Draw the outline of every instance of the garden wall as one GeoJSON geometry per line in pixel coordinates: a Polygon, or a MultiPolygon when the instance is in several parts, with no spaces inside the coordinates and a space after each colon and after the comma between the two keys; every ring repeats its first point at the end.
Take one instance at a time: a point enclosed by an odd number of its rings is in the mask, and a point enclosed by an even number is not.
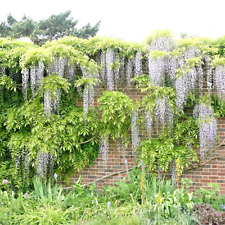
{"type": "MultiPolygon", "coordinates": [[[[189,170],[184,173],[182,177],[188,178],[194,181],[192,189],[194,189],[193,190],[200,187],[208,188],[207,185],[209,183],[219,183],[220,189],[223,194],[225,194],[225,143],[219,147],[216,151],[217,152],[213,155],[213,159],[211,160],[201,167],[195,169],[189,170]]],[[[225,118],[220,118],[218,121],[218,135],[220,139],[217,143],[221,143],[224,139],[225,141],[225,118]]]]}
{"type": "MultiPolygon", "coordinates": [[[[134,152],[132,155],[131,145],[129,145],[125,153],[122,150],[118,151],[117,148],[117,143],[109,142],[109,153],[107,162],[104,161],[101,154],[99,156],[92,167],[83,169],[81,172],[77,172],[69,178],[72,184],[78,180],[79,176],[82,176],[82,184],[87,185],[96,182],[97,187],[100,188],[107,185],[111,185],[115,182],[118,181],[127,175],[125,162],[125,158],[128,162],[128,170],[137,165],[136,157],[134,152]]],[[[203,166],[193,169],[186,170],[181,177],[191,179],[193,182],[192,191],[200,187],[209,188],[207,185],[209,183],[219,183],[220,188],[221,192],[225,194],[225,143],[217,149],[215,155],[214,153],[215,158],[204,164],[203,166]]],[[[124,89],[122,88],[117,91],[122,91],[135,101],[139,99],[145,95],[139,91],[135,88],[124,89]]],[[[225,139],[225,118],[220,118],[218,121],[218,135],[220,139],[218,142],[219,143],[225,139]]],[[[104,89],[100,88],[97,91],[95,100],[100,96],[104,89]]],[[[82,100],[77,104],[82,106],[82,100]]],[[[192,167],[197,167],[197,164],[193,164],[192,167]]],[[[143,128],[141,132],[145,132],[143,128]]],[[[98,103],[95,101],[95,105],[98,103]]]]}

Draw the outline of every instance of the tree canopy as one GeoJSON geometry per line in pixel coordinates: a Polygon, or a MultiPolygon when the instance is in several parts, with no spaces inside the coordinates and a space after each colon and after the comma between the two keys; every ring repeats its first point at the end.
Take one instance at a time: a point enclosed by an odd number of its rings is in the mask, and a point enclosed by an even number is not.
{"type": "Polygon", "coordinates": [[[81,29],[76,28],[78,21],[70,17],[71,11],[67,11],[56,15],[52,15],[47,19],[36,21],[24,15],[21,20],[17,21],[10,13],[7,17],[7,21],[0,22],[0,37],[10,37],[14,38],[29,37],[35,43],[41,45],[48,40],[53,41],[51,40],[56,40],[62,37],[67,36],[74,36],[87,39],[93,36],[99,31],[100,21],[93,26],[89,23],[80,28],[81,29]]]}

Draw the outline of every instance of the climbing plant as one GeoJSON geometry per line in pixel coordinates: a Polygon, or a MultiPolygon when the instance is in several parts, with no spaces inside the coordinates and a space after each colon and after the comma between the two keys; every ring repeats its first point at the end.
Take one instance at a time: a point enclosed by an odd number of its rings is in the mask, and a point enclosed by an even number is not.
{"type": "Polygon", "coordinates": [[[219,115],[224,115],[225,77],[225,61],[223,57],[224,47],[223,38],[214,41],[206,38],[187,38],[176,40],[169,31],[156,31],[142,44],[131,43],[116,39],[105,37],[94,37],[87,40],[71,37],[65,37],[59,40],[48,42],[40,47],[33,44],[5,38],[0,38],[0,89],[1,97],[0,130],[1,136],[0,153],[3,159],[10,159],[14,164],[22,178],[29,177],[29,174],[36,173],[42,178],[51,175],[54,171],[65,172],[72,168],[80,170],[89,165],[95,160],[99,153],[103,155],[103,159],[107,161],[110,140],[116,141],[119,150],[123,149],[124,159],[126,149],[131,142],[132,150],[140,153],[138,158],[143,160],[149,170],[156,171],[160,174],[164,170],[171,169],[174,183],[176,179],[176,173],[181,172],[192,161],[198,160],[194,148],[200,147],[200,160],[204,160],[209,152],[216,144],[216,120],[219,115]],[[135,87],[144,94],[139,101],[134,101],[128,97],[125,91],[135,87]],[[106,90],[96,99],[96,91],[102,88],[106,90]],[[83,107],[77,107],[80,97],[83,101],[83,107]],[[179,167],[181,171],[176,171],[179,167]]]}

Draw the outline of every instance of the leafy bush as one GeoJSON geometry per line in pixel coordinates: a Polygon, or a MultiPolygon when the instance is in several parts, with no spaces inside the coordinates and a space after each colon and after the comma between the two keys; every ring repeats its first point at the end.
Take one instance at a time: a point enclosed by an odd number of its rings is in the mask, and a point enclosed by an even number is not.
{"type": "Polygon", "coordinates": [[[225,195],[220,195],[220,189],[218,183],[209,183],[208,186],[212,189],[208,189],[202,188],[202,187],[194,192],[194,197],[195,195],[194,201],[199,204],[205,203],[206,204],[210,204],[215,210],[220,211],[221,211],[221,205],[225,204],[225,195]]]}
{"type": "Polygon", "coordinates": [[[18,174],[15,163],[11,160],[6,160],[2,162],[0,160],[0,189],[9,191],[10,190],[17,191],[15,190],[21,189],[19,190],[25,189],[29,186],[28,185],[25,181],[24,183],[21,174],[18,174]],[[5,178],[8,182],[7,184],[3,184],[2,182],[5,178]]]}

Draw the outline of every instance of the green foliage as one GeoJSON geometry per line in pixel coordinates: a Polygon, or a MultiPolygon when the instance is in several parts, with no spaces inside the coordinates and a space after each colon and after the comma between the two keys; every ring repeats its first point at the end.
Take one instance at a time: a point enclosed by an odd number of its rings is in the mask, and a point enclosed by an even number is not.
{"type": "MultiPolygon", "coordinates": [[[[95,55],[101,52],[106,52],[108,48],[109,49],[113,49],[117,56],[119,56],[125,58],[130,58],[130,59],[134,58],[138,50],[141,50],[143,54],[147,54],[147,47],[144,45],[130,42],[126,42],[118,39],[106,37],[101,37],[95,36],[97,37],[93,37],[88,40],[80,39],[73,37],[66,37],[61,39],[57,41],[58,44],[62,44],[64,45],[71,46],[80,51],[91,56],[91,55],[95,55]]],[[[54,42],[49,42],[51,43],[46,43],[47,46],[54,42]]]]}
{"type": "Polygon", "coordinates": [[[225,59],[218,56],[215,56],[211,63],[212,66],[214,67],[219,66],[217,65],[224,66],[225,64],[225,59]]]}
{"type": "Polygon", "coordinates": [[[14,82],[11,78],[6,75],[4,75],[0,77],[0,90],[4,88],[8,90],[13,91],[15,92],[16,90],[16,86],[14,82]]]}
{"type": "MultiPolygon", "coordinates": [[[[143,75],[135,77],[131,80],[135,83],[136,87],[137,88],[141,90],[141,92],[147,92],[147,96],[148,100],[152,99],[154,102],[156,98],[162,98],[166,95],[169,100],[174,101],[175,99],[175,91],[173,88],[165,86],[164,87],[158,86],[154,86],[150,83],[148,75],[143,74],[143,75]]],[[[147,104],[147,101],[146,102],[147,104]]]]}
{"type": "Polygon", "coordinates": [[[124,177],[121,181],[117,182],[115,182],[116,186],[106,186],[104,190],[107,197],[108,201],[117,203],[116,202],[118,201],[118,204],[126,204],[126,202],[133,201],[133,202],[137,201],[137,202],[141,203],[141,191],[140,187],[141,181],[141,171],[135,168],[133,168],[129,174],[129,182],[126,181],[128,180],[124,177]]]}
{"type": "Polygon", "coordinates": [[[152,31],[151,35],[146,38],[146,42],[149,44],[151,43],[153,39],[166,38],[171,38],[173,37],[172,33],[168,30],[155,30],[153,31],[152,31]]]}
{"type": "Polygon", "coordinates": [[[187,49],[191,47],[196,47],[202,51],[203,55],[206,53],[211,53],[209,54],[214,55],[217,51],[218,50],[215,45],[214,40],[208,38],[202,37],[194,37],[190,38],[182,38],[178,40],[177,39],[178,47],[182,49],[182,48],[187,49]]]}
{"type": "MultiPolygon", "coordinates": [[[[189,165],[193,159],[193,161],[197,161],[197,156],[192,147],[198,147],[199,143],[198,142],[199,129],[194,121],[193,117],[189,116],[185,116],[182,112],[177,112],[175,105],[176,105],[175,90],[171,87],[152,86],[149,80],[148,76],[143,75],[133,78],[133,82],[135,82],[137,87],[143,92],[147,92],[146,96],[143,97],[141,101],[137,103],[139,111],[150,113],[154,116],[154,112],[156,104],[156,100],[159,99],[167,98],[167,103],[171,108],[174,114],[173,123],[172,125],[164,127],[161,133],[157,138],[151,139],[144,139],[136,149],[139,153],[139,159],[143,160],[148,170],[156,172],[159,167],[166,171],[169,169],[170,165],[173,160],[179,159],[180,165],[180,173],[182,173],[183,169],[189,165]]],[[[200,60],[196,58],[193,62],[194,64],[200,60]]]]}
{"type": "Polygon", "coordinates": [[[101,114],[101,129],[100,133],[103,135],[108,135],[114,140],[118,139],[116,138],[121,138],[124,142],[128,142],[129,140],[129,132],[131,128],[131,120],[132,104],[132,100],[126,95],[121,92],[117,91],[105,91],[102,95],[98,100],[99,105],[98,109],[100,110],[101,114]]]}
{"type": "Polygon", "coordinates": [[[224,50],[225,46],[225,41],[224,43],[225,39],[225,36],[223,36],[221,37],[216,40],[215,41],[215,46],[217,47],[218,53],[220,56],[224,56],[224,52],[225,54],[224,50]]]}
{"type": "Polygon", "coordinates": [[[194,192],[195,200],[194,198],[195,203],[202,204],[202,203],[209,204],[215,209],[218,211],[221,211],[221,205],[224,205],[225,203],[225,195],[220,195],[220,189],[218,183],[208,183],[208,189],[202,187],[194,192]]]}
{"type": "Polygon", "coordinates": [[[117,55],[119,55],[123,57],[132,58],[134,58],[137,52],[138,50],[139,52],[140,49],[143,54],[147,53],[147,49],[145,45],[141,44],[134,43],[130,42],[126,42],[118,39],[107,37],[92,37],[88,42],[88,46],[91,45],[90,47],[93,49],[92,52],[95,53],[100,50],[104,52],[108,49],[113,49],[117,55]]]}
{"type": "Polygon", "coordinates": [[[74,85],[76,88],[81,87],[87,86],[87,87],[91,85],[95,85],[94,86],[100,83],[101,81],[97,78],[93,77],[89,78],[87,77],[83,77],[78,80],[76,80],[74,85]]]}
{"type": "Polygon", "coordinates": [[[11,37],[16,38],[25,37],[29,37],[34,31],[37,25],[32,19],[25,16],[24,15],[21,21],[17,21],[10,13],[7,17],[7,24],[4,22],[1,23],[0,28],[0,35],[3,37],[11,37]]]}
{"type": "Polygon", "coordinates": [[[99,29],[100,25],[100,21],[98,22],[92,27],[90,23],[87,24],[83,26],[78,30],[77,29],[74,33],[74,37],[75,36],[79,38],[81,38],[88,39],[96,35],[99,29]]]}
{"type": "Polygon", "coordinates": [[[41,88],[40,87],[41,92],[43,89],[43,92],[49,92],[51,96],[52,99],[56,99],[55,98],[57,91],[58,90],[62,90],[68,93],[69,88],[71,84],[64,78],[60,77],[61,76],[57,76],[53,74],[46,77],[44,79],[43,84],[41,88]]]}
{"type": "Polygon", "coordinates": [[[24,188],[26,188],[26,184],[23,184],[22,176],[19,174],[18,173],[15,163],[11,160],[6,160],[4,161],[0,161],[0,189],[3,190],[7,190],[7,191],[11,190],[15,191],[19,189],[21,190],[24,188]],[[7,179],[8,183],[7,184],[3,184],[2,181],[5,179],[7,179]]]}
{"type": "Polygon", "coordinates": [[[224,102],[223,102],[215,96],[213,94],[211,97],[211,106],[213,107],[214,113],[216,116],[217,117],[225,117],[225,111],[224,102]]]}
{"type": "Polygon", "coordinates": [[[153,50],[155,51],[151,51],[149,54],[150,57],[158,59],[157,58],[167,57],[165,56],[167,56],[167,52],[166,51],[158,50],[153,50]]]}
{"type": "Polygon", "coordinates": [[[52,188],[50,180],[48,183],[45,180],[43,184],[38,177],[34,177],[33,179],[33,183],[34,189],[32,192],[31,196],[45,204],[47,203],[51,203],[53,201],[59,202],[63,200],[63,198],[64,198],[62,193],[63,189],[61,188],[56,184],[55,184],[52,188]]]}
{"type": "Polygon", "coordinates": [[[172,135],[170,129],[166,129],[164,133],[157,138],[149,140],[142,141],[140,145],[137,149],[140,153],[139,158],[143,160],[146,165],[146,168],[151,171],[156,171],[159,165],[164,171],[169,170],[170,163],[175,159],[179,159],[181,172],[182,172],[185,167],[188,167],[191,162],[197,160],[197,156],[195,150],[191,147],[198,146],[198,128],[194,121],[192,117],[183,120],[178,122],[178,121],[174,123],[173,131],[172,135]]]}
{"type": "Polygon", "coordinates": [[[201,62],[202,58],[200,57],[192,57],[194,58],[186,59],[187,64],[188,63],[190,67],[190,68],[194,68],[196,66],[203,64],[202,60],[201,62]]]}
{"type": "MultiPolygon", "coordinates": [[[[149,56],[149,50],[147,45],[142,44],[130,43],[116,39],[104,37],[94,37],[87,40],[71,37],[65,37],[59,40],[48,42],[41,47],[28,43],[4,38],[0,39],[0,66],[3,72],[0,78],[1,100],[0,127],[0,154],[4,159],[15,160],[18,156],[21,160],[28,149],[30,153],[31,166],[30,170],[34,173],[37,162],[38,153],[50,153],[55,155],[55,168],[60,172],[66,172],[73,168],[79,170],[91,164],[98,154],[98,137],[106,135],[115,140],[120,139],[123,143],[128,144],[130,137],[132,112],[149,113],[153,115],[157,100],[166,98],[169,105],[174,114],[174,122],[172,127],[166,126],[161,130],[160,136],[153,140],[143,140],[139,148],[141,155],[149,170],[156,170],[158,164],[164,170],[168,170],[171,160],[179,159],[181,172],[192,160],[196,160],[196,154],[190,146],[198,147],[198,127],[193,121],[193,117],[184,117],[182,113],[176,111],[176,97],[175,88],[171,84],[170,80],[165,80],[165,87],[155,86],[149,83],[149,75],[138,76],[132,79],[136,87],[147,94],[135,103],[120,91],[106,91],[98,100],[98,108],[90,110],[85,119],[81,108],[74,107],[77,95],[76,88],[84,88],[90,85],[98,85],[101,81],[96,78],[100,68],[100,54],[112,48],[118,60],[108,67],[115,71],[122,68],[129,59],[133,59],[138,51],[142,51],[143,63],[149,56]],[[35,65],[37,66],[39,62],[43,62],[45,67],[43,84],[32,98],[30,88],[28,88],[28,101],[24,103],[21,88],[22,84],[21,70],[30,68],[35,65]],[[78,68],[75,80],[75,84],[71,85],[66,79],[54,74],[48,75],[48,66],[55,62],[56,58],[62,58],[69,61],[69,66],[81,67],[93,77],[80,77],[81,72],[78,68]],[[50,92],[53,100],[58,89],[62,91],[61,106],[57,113],[53,110],[52,115],[47,118],[43,111],[43,93],[50,92]]],[[[223,46],[214,41],[203,38],[186,38],[178,42],[177,48],[174,52],[152,51],[151,56],[155,58],[164,57],[181,56],[186,49],[193,47],[198,47],[202,53],[202,57],[194,57],[185,61],[185,66],[176,71],[176,76],[182,76],[204,62],[206,52],[213,65],[223,65],[223,56],[217,51],[223,51],[223,46]]],[[[54,25],[58,18],[60,26],[72,26],[77,22],[68,18],[69,12],[58,16],[52,16],[46,23],[42,20],[42,28],[47,27],[51,21],[54,25]]],[[[224,115],[224,105],[216,99],[209,100],[214,106],[217,116],[224,115]]],[[[153,33],[148,44],[154,39],[173,37],[167,30],[153,33]]],[[[201,100],[197,91],[189,96],[185,109],[201,100]]],[[[17,22],[12,16],[8,18],[8,24],[12,27],[17,22]]],[[[58,32],[56,27],[50,27],[56,30],[54,40],[65,35],[58,32]]],[[[139,116],[138,123],[143,123],[144,116],[139,116]]],[[[68,69],[66,65],[65,74],[68,69]]],[[[23,178],[23,171],[20,176],[23,178]]],[[[24,21],[29,19],[24,17],[24,21]]],[[[91,29],[88,24],[87,29],[91,29]]],[[[44,36],[49,35],[44,32],[44,36]]]]}
{"type": "Polygon", "coordinates": [[[20,64],[22,69],[23,69],[32,65],[38,65],[38,62],[43,62],[47,65],[51,60],[52,54],[51,56],[51,51],[50,51],[47,49],[40,48],[34,47],[32,48],[27,49],[27,51],[22,56],[20,60],[20,64]]]}
{"type": "Polygon", "coordinates": [[[28,209],[26,210],[26,214],[20,216],[20,221],[21,219],[22,223],[27,225],[30,224],[44,224],[48,225],[59,224],[68,224],[67,220],[66,222],[68,216],[68,212],[67,211],[63,211],[59,208],[56,206],[49,206],[47,205],[43,207],[38,207],[34,209],[28,209]]]}
{"type": "Polygon", "coordinates": [[[64,191],[55,184],[53,186],[48,182],[41,183],[39,179],[33,179],[34,188],[26,196],[21,191],[17,196],[12,192],[0,191],[0,219],[2,223],[6,224],[71,224],[97,224],[97,222],[107,224],[147,224],[151,221],[151,224],[183,224],[192,224],[196,221],[195,217],[191,215],[193,202],[191,193],[188,193],[181,189],[175,190],[169,181],[158,181],[155,177],[148,175],[145,176],[145,187],[146,199],[145,204],[141,204],[141,195],[140,191],[141,179],[141,171],[135,168],[133,168],[129,176],[131,181],[127,183],[123,180],[116,183],[116,186],[110,186],[100,192],[96,191],[95,185],[85,189],[80,183],[80,180],[75,184],[74,189],[68,192],[64,191]],[[159,202],[159,193],[161,193],[161,199],[159,202]],[[111,206],[107,206],[109,201],[111,206]]]}
{"type": "Polygon", "coordinates": [[[14,72],[19,72],[20,70],[20,59],[22,56],[27,50],[28,49],[33,48],[34,45],[32,43],[28,43],[17,40],[12,40],[7,38],[4,38],[0,39],[0,66],[6,69],[8,68],[9,69],[14,72]]]}
{"type": "Polygon", "coordinates": [[[56,156],[55,162],[58,170],[61,171],[65,171],[72,167],[79,170],[88,165],[95,159],[98,154],[98,148],[95,144],[97,139],[93,139],[90,143],[80,144],[86,140],[90,139],[98,125],[96,119],[96,115],[90,113],[87,118],[87,125],[85,126],[82,110],[72,106],[65,111],[61,111],[61,115],[52,115],[51,118],[46,118],[43,112],[43,107],[40,103],[40,101],[35,100],[26,103],[20,109],[14,108],[16,109],[10,112],[9,113],[7,124],[7,130],[12,133],[8,145],[13,157],[18,156],[23,153],[26,148],[30,153],[30,159],[35,165],[37,162],[37,154],[40,152],[50,152],[56,156]]]}
{"type": "Polygon", "coordinates": [[[56,43],[58,42],[54,42],[50,45],[45,45],[42,47],[37,48],[37,47],[28,49],[25,54],[23,54],[20,61],[21,67],[23,70],[26,66],[28,68],[32,65],[38,65],[38,62],[43,62],[46,66],[50,63],[55,63],[54,61],[55,57],[69,58],[68,59],[70,64],[80,65],[81,66],[86,70],[91,73],[95,74],[98,70],[98,67],[95,62],[81,52],[70,46],[68,46],[61,44],[56,43]]]}

